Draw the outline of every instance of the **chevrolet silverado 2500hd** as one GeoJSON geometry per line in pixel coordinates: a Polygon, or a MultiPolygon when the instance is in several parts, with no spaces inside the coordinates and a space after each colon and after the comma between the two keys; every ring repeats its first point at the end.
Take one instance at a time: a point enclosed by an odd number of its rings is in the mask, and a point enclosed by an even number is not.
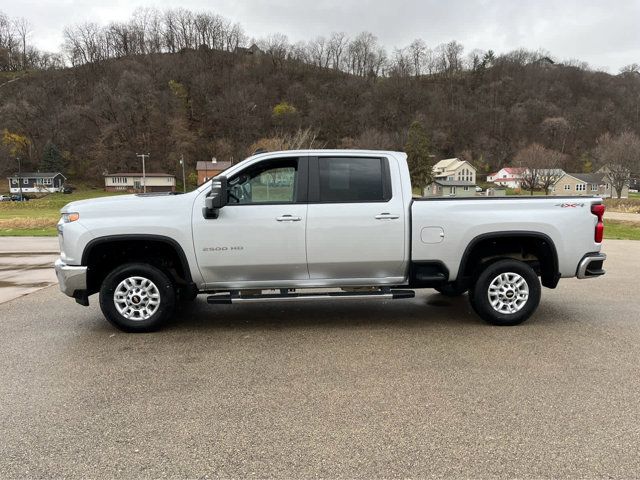
{"type": "Polygon", "coordinates": [[[99,302],[106,319],[125,331],[145,331],[155,329],[171,316],[176,304],[206,293],[208,303],[357,299],[370,298],[395,299],[414,297],[414,289],[434,288],[445,295],[460,295],[467,291],[473,311],[488,322],[499,325],[517,325],[532,315],[540,301],[541,287],[555,288],[560,278],[586,278],[604,275],[602,249],[604,204],[598,197],[519,197],[413,198],[405,153],[386,151],[309,150],[264,153],[252,156],[190,193],[115,196],[70,203],[64,207],[58,227],[61,254],[55,265],[61,291],[87,306],[89,296],[99,292],[99,302]]]}

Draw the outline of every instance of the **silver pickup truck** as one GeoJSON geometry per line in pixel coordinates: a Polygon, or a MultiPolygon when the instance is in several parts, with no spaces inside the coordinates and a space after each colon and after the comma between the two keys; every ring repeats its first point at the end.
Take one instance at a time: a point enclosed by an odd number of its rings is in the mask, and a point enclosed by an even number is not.
{"type": "Polygon", "coordinates": [[[405,153],[390,151],[308,150],[264,153],[250,157],[190,193],[114,196],[66,204],[58,226],[61,254],[55,266],[61,290],[82,305],[88,305],[90,295],[97,293],[104,316],[117,327],[127,331],[146,331],[158,328],[172,315],[176,304],[206,293],[208,303],[361,299],[400,299],[413,297],[417,288],[434,288],[445,295],[461,295],[468,291],[470,304],[480,317],[495,325],[517,325],[531,316],[538,306],[542,286],[555,288],[560,278],[602,276],[605,256],[601,251],[604,205],[599,197],[529,197],[413,198],[405,153]]]}

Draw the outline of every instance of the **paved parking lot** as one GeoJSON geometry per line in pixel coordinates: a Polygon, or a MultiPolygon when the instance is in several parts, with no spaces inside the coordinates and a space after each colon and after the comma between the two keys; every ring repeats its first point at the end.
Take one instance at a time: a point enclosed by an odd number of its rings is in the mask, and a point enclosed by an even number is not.
{"type": "Polygon", "coordinates": [[[180,313],[174,323],[161,332],[136,336],[116,331],[103,320],[94,299],[90,308],[80,307],[51,287],[0,305],[0,475],[4,477],[349,477],[639,477],[640,469],[640,242],[607,241],[607,276],[593,281],[564,280],[556,291],[544,290],[540,310],[527,324],[512,328],[487,327],[472,314],[465,299],[449,300],[429,290],[408,301],[209,306],[202,299],[180,313]]]}

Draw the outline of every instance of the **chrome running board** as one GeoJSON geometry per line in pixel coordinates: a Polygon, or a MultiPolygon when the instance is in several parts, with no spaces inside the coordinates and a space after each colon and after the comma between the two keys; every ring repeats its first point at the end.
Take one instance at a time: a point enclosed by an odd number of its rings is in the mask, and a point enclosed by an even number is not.
{"type": "Polygon", "coordinates": [[[383,290],[360,292],[334,292],[312,293],[288,293],[270,294],[242,295],[238,292],[213,295],[207,296],[207,302],[211,304],[227,304],[244,303],[267,302],[294,301],[323,300],[351,300],[370,299],[374,298],[379,299],[394,299],[415,298],[415,291],[409,290],[395,290],[385,289],[383,290]]]}

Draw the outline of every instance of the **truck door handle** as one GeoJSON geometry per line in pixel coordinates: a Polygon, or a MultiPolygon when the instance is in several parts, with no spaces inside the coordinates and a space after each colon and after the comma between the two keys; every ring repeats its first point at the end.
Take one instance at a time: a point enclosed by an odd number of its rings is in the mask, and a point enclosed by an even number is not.
{"type": "Polygon", "coordinates": [[[283,215],[275,218],[279,222],[294,222],[301,221],[302,218],[298,216],[287,215],[283,215]]]}
{"type": "Polygon", "coordinates": [[[375,216],[375,219],[381,220],[390,219],[398,219],[400,215],[388,213],[384,212],[386,213],[382,213],[375,216]]]}

